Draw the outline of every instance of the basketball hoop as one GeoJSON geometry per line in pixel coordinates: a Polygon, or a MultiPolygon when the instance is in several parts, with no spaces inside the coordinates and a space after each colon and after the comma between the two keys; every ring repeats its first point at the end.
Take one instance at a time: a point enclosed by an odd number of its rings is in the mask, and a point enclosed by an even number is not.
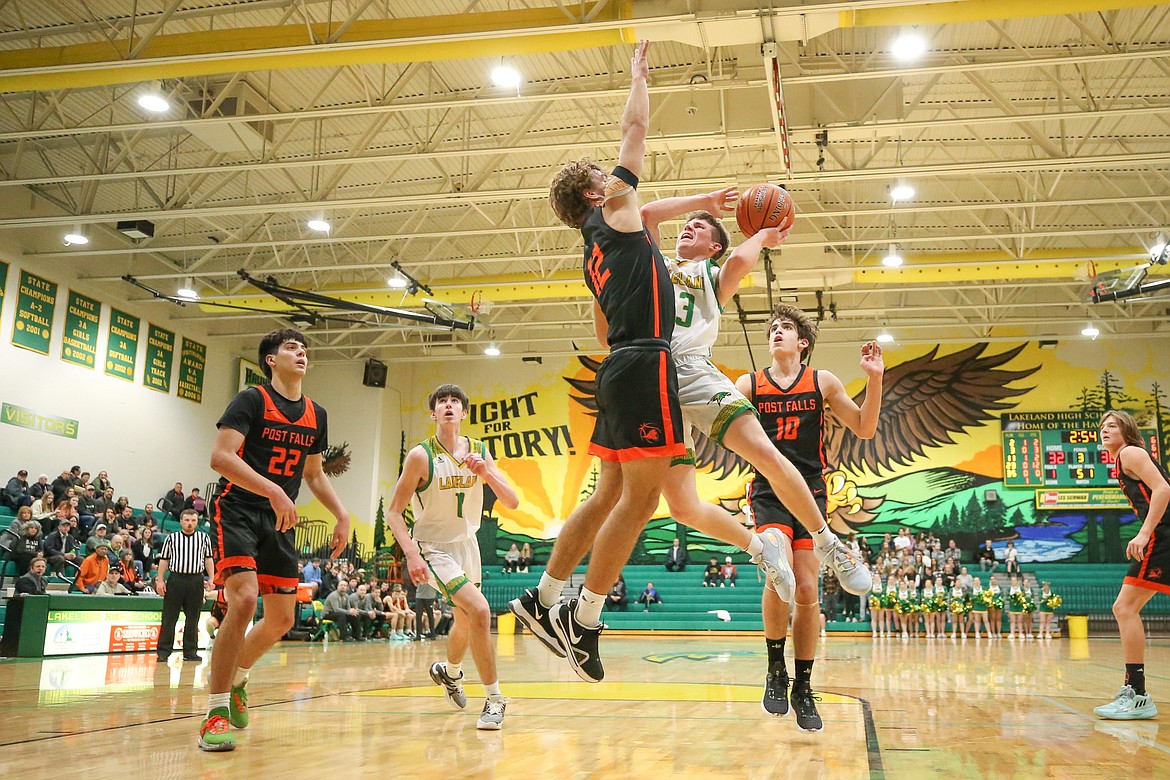
{"type": "Polygon", "coordinates": [[[483,300],[482,290],[477,290],[472,293],[470,301],[470,309],[473,314],[478,314],[483,300]]]}

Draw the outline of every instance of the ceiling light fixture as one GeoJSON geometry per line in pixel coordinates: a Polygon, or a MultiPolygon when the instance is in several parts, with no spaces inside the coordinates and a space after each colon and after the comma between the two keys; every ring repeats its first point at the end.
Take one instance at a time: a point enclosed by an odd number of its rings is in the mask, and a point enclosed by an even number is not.
{"type": "Polygon", "coordinates": [[[887,255],[882,258],[882,264],[887,267],[892,268],[900,268],[904,262],[902,257],[898,254],[898,250],[896,244],[890,244],[887,255]]]}
{"type": "Polygon", "coordinates": [[[884,330],[876,336],[876,341],[883,344],[893,343],[894,337],[888,331],[884,330]]]}
{"type": "Polygon", "coordinates": [[[1082,335],[1094,340],[1100,335],[1100,331],[1090,322],[1081,332],[1082,335]]]}
{"type": "Polygon", "coordinates": [[[509,65],[502,63],[491,71],[491,78],[494,85],[498,87],[514,89],[518,90],[522,82],[522,75],[517,69],[509,65]]]}
{"type": "Polygon", "coordinates": [[[64,235],[63,240],[64,245],[68,246],[75,245],[85,245],[89,243],[88,237],[75,231],[64,235]]]}
{"type": "Polygon", "coordinates": [[[147,87],[145,91],[138,96],[137,103],[141,108],[152,113],[162,113],[170,110],[171,105],[158,83],[154,83],[147,87]]]}
{"type": "Polygon", "coordinates": [[[193,287],[193,282],[191,277],[186,277],[177,291],[177,297],[189,300],[196,300],[200,297],[193,287]]]}
{"type": "Polygon", "coordinates": [[[894,40],[891,45],[891,54],[899,60],[910,61],[920,58],[927,51],[927,42],[922,36],[916,33],[905,33],[894,40]]]}
{"type": "Polygon", "coordinates": [[[493,343],[483,349],[486,356],[495,357],[501,355],[501,350],[493,343]]]}
{"type": "Polygon", "coordinates": [[[327,233],[330,231],[331,227],[330,223],[323,219],[311,219],[306,223],[308,228],[314,231],[327,233]]]}
{"type": "Polygon", "coordinates": [[[399,272],[395,271],[395,273],[388,278],[387,283],[389,287],[396,289],[406,289],[409,285],[409,280],[399,272]]]}
{"type": "Polygon", "coordinates": [[[896,202],[901,201],[906,201],[912,199],[916,193],[915,187],[904,183],[900,183],[892,188],[889,193],[892,200],[896,202]]]}

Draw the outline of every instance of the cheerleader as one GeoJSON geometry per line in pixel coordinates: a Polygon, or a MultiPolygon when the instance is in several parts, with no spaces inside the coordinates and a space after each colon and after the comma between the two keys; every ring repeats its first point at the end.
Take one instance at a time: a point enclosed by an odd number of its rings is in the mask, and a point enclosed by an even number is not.
{"type": "Polygon", "coordinates": [[[1052,629],[1053,618],[1056,611],[1062,603],[1062,598],[1050,590],[1050,582],[1044,581],[1039,596],[1039,637],[1043,639],[1053,639],[1052,629]]]}
{"type": "Polygon", "coordinates": [[[991,638],[997,639],[1002,638],[1002,616],[1005,603],[1005,598],[994,574],[990,574],[988,582],[988,586],[986,590],[988,603],[987,618],[989,622],[989,630],[991,630],[991,638]]]}
{"type": "Polygon", "coordinates": [[[896,632],[898,627],[897,620],[896,607],[898,602],[897,591],[899,575],[895,573],[890,575],[887,579],[886,587],[882,598],[881,607],[885,617],[886,625],[886,636],[893,636],[896,632]]]}
{"type": "Polygon", "coordinates": [[[1007,601],[1009,616],[1009,640],[1015,640],[1017,632],[1022,640],[1024,636],[1023,621],[1025,594],[1020,585],[1017,575],[1011,574],[1009,580],[1009,589],[1007,601]]]}
{"type": "Polygon", "coordinates": [[[917,624],[917,603],[916,592],[912,589],[910,581],[904,577],[898,586],[896,609],[899,619],[899,624],[902,638],[908,638],[912,627],[914,636],[918,635],[917,624]]]}
{"type": "Polygon", "coordinates": [[[868,598],[868,602],[870,613],[872,637],[877,638],[884,635],[885,612],[882,607],[883,586],[880,574],[875,570],[873,577],[871,588],[868,598]]]}
{"type": "Polygon", "coordinates": [[[951,589],[950,593],[949,610],[951,617],[951,639],[956,639],[956,629],[960,630],[963,639],[967,639],[967,617],[971,610],[971,604],[964,589],[956,583],[951,589]]]}
{"type": "Polygon", "coordinates": [[[935,620],[936,616],[935,605],[935,591],[933,580],[928,578],[924,583],[920,598],[920,602],[923,621],[926,638],[931,639],[935,638],[936,633],[935,628],[935,620]]]}
{"type": "Polygon", "coordinates": [[[976,577],[973,582],[970,598],[970,616],[969,625],[974,631],[975,638],[980,639],[979,626],[981,622],[985,626],[989,639],[992,635],[989,620],[989,606],[991,599],[991,594],[983,590],[980,579],[976,577]]]}
{"type": "Polygon", "coordinates": [[[1033,629],[1033,615],[1037,608],[1037,604],[1032,592],[1025,586],[1023,590],[1024,599],[1022,621],[1023,626],[1026,630],[1026,639],[1030,640],[1034,638],[1033,629]]]}

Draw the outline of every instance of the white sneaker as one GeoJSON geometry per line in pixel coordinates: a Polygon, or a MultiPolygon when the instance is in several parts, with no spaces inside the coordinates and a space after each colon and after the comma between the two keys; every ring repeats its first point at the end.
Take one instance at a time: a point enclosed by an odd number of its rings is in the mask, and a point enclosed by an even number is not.
{"type": "Polygon", "coordinates": [[[862,596],[868,593],[872,587],[872,574],[860,561],[854,553],[833,534],[830,541],[824,548],[814,546],[814,554],[819,562],[827,564],[837,576],[843,589],[851,594],[862,596]]]}
{"type": "Polygon", "coordinates": [[[1113,714],[1124,707],[1136,697],[1136,693],[1130,685],[1124,685],[1115,696],[1111,702],[1094,708],[1094,713],[1103,718],[1113,718],[1113,714]]]}
{"type": "Polygon", "coordinates": [[[506,706],[509,700],[505,698],[497,699],[492,699],[488,698],[485,702],[484,708],[477,722],[476,727],[481,730],[501,730],[506,706]]]}
{"type": "Polygon", "coordinates": [[[777,532],[773,530],[769,530],[757,535],[763,545],[763,550],[750,561],[758,566],[772,584],[777,594],[784,603],[791,603],[794,597],[795,585],[795,578],[782,549],[777,532]]]}

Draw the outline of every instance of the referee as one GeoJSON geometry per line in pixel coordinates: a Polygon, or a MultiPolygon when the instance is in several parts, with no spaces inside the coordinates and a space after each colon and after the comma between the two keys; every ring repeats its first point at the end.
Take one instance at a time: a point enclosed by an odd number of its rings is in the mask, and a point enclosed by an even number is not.
{"type": "Polygon", "coordinates": [[[199,636],[199,618],[206,591],[213,589],[214,572],[211,540],[207,534],[195,530],[199,514],[193,509],[185,509],[180,516],[181,530],[170,534],[164,540],[161,548],[155,585],[156,592],[163,596],[162,624],[157,649],[158,661],[166,662],[174,648],[175,630],[180,610],[185,614],[185,626],[183,642],[183,659],[187,661],[202,661],[197,653],[199,636]]]}

